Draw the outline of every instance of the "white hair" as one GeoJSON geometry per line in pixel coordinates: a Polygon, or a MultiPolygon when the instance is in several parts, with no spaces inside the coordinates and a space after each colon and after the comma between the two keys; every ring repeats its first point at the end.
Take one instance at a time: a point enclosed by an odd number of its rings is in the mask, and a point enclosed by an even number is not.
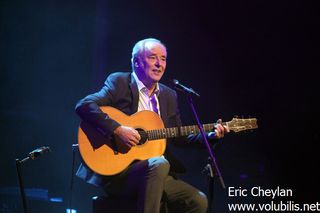
{"type": "Polygon", "coordinates": [[[164,44],[159,40],[154,38],[148,38],[141,40],[137,42],[134,46],[132,50],[132,55],[131,60],[132,70],[135,70],[135,67],[134,62],[135,64],[137,57],[138,59],[143,52],[144,54],[145,48],[146,43],[151,42],[158,43],[165,47],[166,48],[164,44]]]}

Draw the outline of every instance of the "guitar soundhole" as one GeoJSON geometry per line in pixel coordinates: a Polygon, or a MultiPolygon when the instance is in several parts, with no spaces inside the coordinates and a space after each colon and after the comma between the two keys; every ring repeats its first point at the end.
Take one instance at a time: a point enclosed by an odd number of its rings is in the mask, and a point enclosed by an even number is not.
{"type": "Polygon", "coordinates": [[[138,145],[142,145],[147,141],[148,137],[147,132],[146,132],[142,129],[140,128],[135,129],[138,131],[141,137],[140,141],[139,141],[138,145]]]}

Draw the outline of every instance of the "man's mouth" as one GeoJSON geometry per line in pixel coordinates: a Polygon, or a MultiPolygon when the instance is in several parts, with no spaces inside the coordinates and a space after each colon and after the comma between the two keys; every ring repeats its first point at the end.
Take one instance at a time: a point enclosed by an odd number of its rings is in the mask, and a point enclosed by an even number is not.
{"type": "Polygon", "coordinates": [[[152,71],[157,73],[161,73],[161,70],[157,69],[153,69],[152,71]]]}

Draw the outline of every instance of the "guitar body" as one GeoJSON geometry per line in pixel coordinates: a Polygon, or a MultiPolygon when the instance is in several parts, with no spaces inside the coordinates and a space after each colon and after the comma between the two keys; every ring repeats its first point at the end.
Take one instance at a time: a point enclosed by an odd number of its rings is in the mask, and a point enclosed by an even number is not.
{"type": "MultiPolygon", "coordinates": [[[[119,173],[129,166],[134,160],[145,160],[154,157],[163,155],[166,147],[166,139],[150,140],[144,139],[146,140],[139,143],[142,143],[129,149],[122,147],[114,140],[109,140],[102,135],[97,129],[82,121],[78,133],[78,141],[80,153],[84,161],[89,168],[100,175],[114,175],[119,173]]],[[[109,115],[112,119],[125,126],[133,127],[133,128],[146,131],[164,128],[164,125],[160,117],[155,113],[151,111],[141,111],[129,116],[114,108],[110,107],[101,107],[101,110],[109,115]]]]}

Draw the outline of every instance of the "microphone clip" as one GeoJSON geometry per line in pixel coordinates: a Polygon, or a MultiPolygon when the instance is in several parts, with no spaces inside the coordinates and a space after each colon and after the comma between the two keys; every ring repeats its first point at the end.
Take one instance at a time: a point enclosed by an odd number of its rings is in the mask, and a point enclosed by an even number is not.
{"type": "Polygon", "coordinates": [[[45,154],[43,153],[51,152],[50,147],[46,146],[42,146],[42,147],[36,149],[29,153],[29,158],[31,158],[33,160],[40,156],[41,155],[45,154]]]}

